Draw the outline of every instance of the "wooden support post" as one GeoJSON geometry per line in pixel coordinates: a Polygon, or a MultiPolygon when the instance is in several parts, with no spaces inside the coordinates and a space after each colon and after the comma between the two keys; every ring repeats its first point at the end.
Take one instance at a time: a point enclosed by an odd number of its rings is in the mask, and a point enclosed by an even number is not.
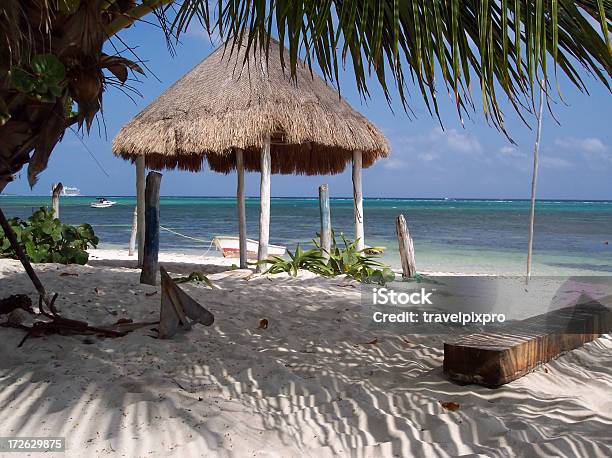
{"type": "Polygon", "coordinates": [[[160,185],[162,174],[152,171],[147,176],[146,180],[145,199],[145,223],[144,252],[140,283],[156,285],[156,280],[158,269],[159,235],[159,207],[160,185]]]}
{"type": "Polygon", "coordinates": [[[400,256],[402,268],[402,277],[410,278],[416,275],[416,269],[413,244],[413,241],[410,235],[407,223],[404,216],[400,214],[396,220],[396,229],[399,246],[400,256]]]}
{"type": "Polygon", "coordinates": [[[54,215],[54,218],[58,218],[58,220],[60,216],[59,209],[59,203],[60,195],[63,189],[63,186],[61,182],[60,183],[52,185],[52,207],[54,215]]]}
{"type": "Polygon", "coordinates": [[[353,187],[354,211],[355,233],[355,239],[358,241],[357,246],[358,250],[363,250],[365,247],[364,233],[363,210],[362,179],[362,151],[353,151],[352,175],[353,187]]]}
{"type": "Polygon", "coordinates": [[[137,215],[137,230],[138,252],[138,266],[142,266],[144,255],[145,231],[145,160],[144,156],[139,156],[136,160],[136,183],[137,215]]]}
{"type": "MultiPolygon", "coordinates": [[[[269,232],[270,214],[270,189],[271,167],[270,142],[269,135],[261,151],[261,172],[260,195],[260,216],[259,235],[258,258],[258,262],[265,261],[268,257],[269,232]]],[[[265,270],[264,264],[257,264],[256,272],[261,272],[265,270]]]]}
{"type": "Polygon", "coordinates": [[[320,233],[320,244],[322,256],[327,259],[331,250],[331,221],[330,210],[329,189],[327,184],[324,184],[319,187],[319,200],[321,224],[320,233]]]}
{"type": "Polygon", "coordinates": [[[137,213],[138,215],[137,207],[134,208],[133,216],[132,227],[129,244],[128,253],[129,256],[133,256],[135,251],[136,246],[137,224],[137,213]]]}
{"type": "Polygon", "coordinates": [[[236,149],[235,152],[236,158],[237,180],[237,208],[239,228],[239,242],[240,268],[243,269],[247,268],[247,244],[246,221],[245,199],[244,188],[244,164],[243,149],[236,149]]]}

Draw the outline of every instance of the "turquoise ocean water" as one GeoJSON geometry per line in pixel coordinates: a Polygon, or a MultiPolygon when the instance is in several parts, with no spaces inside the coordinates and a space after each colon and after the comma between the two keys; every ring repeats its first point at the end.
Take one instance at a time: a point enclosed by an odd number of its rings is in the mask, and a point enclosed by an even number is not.
{"type": "MultiPolygon", "coordinates": [[[[395,267],[400,267],[395,232],[395,217],[402,212],[406,216],[414,241],[418,269],[474,273],[521,273],[525,271],[529,202],[517,200],[366,199],[364,205],[366,243],[387,246],[385,260],[395,267]]],[[[538,201],[536,217],[533,272],[540,275],[608,275],[612,273],[612,201],[538,201]]],[[[237,235],[235,198],[201,197],[162,197],[160,210],[162,226],[199,239],[209,240],[216,235],[237,235]]],[[[116,206],[106,209],[89,208],[94,197],[66,197],[61,199],[61,219],[70,224],[91,223],[100,239],[102,248],[127,247],[135,202],[133,197],[108,197],[118,202],[116,206]]],[[[286,245],[292,251],[298,242],[307,247],[319,228],[318,200],[297,198],[274,198],[271,207],[271,243],[286,245]]],[[[50,197],[0,196],[0,206],[8,217],[18,216],[24,218],[41,205],[50,205],[50,197]]],[[[331,199],[332,222],[335,230],[353,236],[352,199],[331,199]]],[[[162,230],[161,250],[203,254],[208,247],[208,243],[186,239],[162,230]]],[[[246,199],[248,236],[257,239],[259,200],[246,199]]]]}

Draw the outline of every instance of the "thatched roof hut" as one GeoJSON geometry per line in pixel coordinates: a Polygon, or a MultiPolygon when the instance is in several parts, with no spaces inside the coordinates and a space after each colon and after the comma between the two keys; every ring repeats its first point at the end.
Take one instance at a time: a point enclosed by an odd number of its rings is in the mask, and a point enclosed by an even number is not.
{"type": "MultiPolygon", "coordinates": [[[[389,149],[386,139],[376,127],[341,98],[337,92],[318,76],[312,73],[302,61],[298,63],[296,79],[290,79],[289,71],[282,68],[278,42],[271,42],[267,63],[265,55],[251,50],[245,62],[245,47],[230,52],[230,47],[220,47],[168,89],[121,129],[113,143],[113,153],[131,161],[143,154],[147,166],[154,169],[173,168],[195,171],[201,170],[205,156],[212,170],[226,174],[236,168],[235,152],[237,148],[244,150],[244,165],[246,170],[260,171],[260,151],[269,137],[272,173],[293,174],[332,174],[341,172],[351,160],[353,151],[362,151],[363,167],[369,167],[378,159],[388,155],[389,149]]],[[[285,63],[289,62],[289,54],[285,51],[285,63]]]]}
{"type": "MultiPolygon", "coordinates": [[[[270,173],[318,175],[343,172],[348,163],[352,163],[355,233],[359,248],[364,248],[363,203],[361,185],[361,170],[389,153],[388,143],[380,131],[362,115],[356,111],[331,87],[299,61],[295,78],[291,78],[281,63],[279,43],[271,42],[268,59],[262,52],[250,51],[247,55],[245,46],[232,51],[222,46],[167,90],[120,130],[113,143],[113,153],[137,164],[139,263],[144,252],[144,165],[154,169],[175,168],[199,172],[205,159],[212,170],[224,173],[237,169],[237,187],[240,266],[247,267],[247,249],[244,180],[244,170],[261,172],[258,261],[268,259],[270,204],[270,173]]],[[[324,228],[322,215],[321,234],[331,231],[329,224],[324,228]]],[[[285,63],[290,61],[288,53],[283,49],[285,63]]],[[[329,201],[325,206],[329,223],[329,201]]]]}

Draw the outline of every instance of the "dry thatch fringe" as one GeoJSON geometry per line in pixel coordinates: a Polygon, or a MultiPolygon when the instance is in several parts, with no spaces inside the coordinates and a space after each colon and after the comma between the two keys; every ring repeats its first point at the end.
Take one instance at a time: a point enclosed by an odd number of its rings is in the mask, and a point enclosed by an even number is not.
{"type": "Polygon", "coordinates": [[[245,165],[248,170],[259,171],[258,152],[268,135],[274,135],[271,149],[273,173],[289,174],[325,174],[341,172],[350,160],[352,151],[363,150],[363,163],[366,168],[389,153],[388,143],[380,131],[363,116],[341,100],[337,92],[316,75],[312,75],[303,63],[298,67],[297,81],[292,81],[282,67],[277,43],[272,43],[267,65],[263,56],[250,54],[243,68],[244,48],[231,54],[222,47],[218,49],[165,92],[121,129],[113,143],[114,154],[132,161],[139,155],[145,155],[147,166],[154,168],[176,168],[195,171],[202,169],[204,154],[211,168],[216,171],[227,173],[235,168],[234,148],[245,149],[245,165]]]}

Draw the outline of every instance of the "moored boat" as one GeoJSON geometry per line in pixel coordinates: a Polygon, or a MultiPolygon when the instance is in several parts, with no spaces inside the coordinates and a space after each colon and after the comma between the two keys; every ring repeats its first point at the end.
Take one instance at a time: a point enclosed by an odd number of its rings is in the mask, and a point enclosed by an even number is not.
{"type": "MultiPolygon", "coordinates": [[[[239,238],[234,236],[215,236],[213,241],[217,249],[222,253],[224,257],[239,257],[240,253],[239,242],[239,238]]],[[[259,243],[255,240],[247,239],[247,258],[257,258],[258,253],[259,243]]],[[[286,252],[286,247],[277,245],[270,244],[268,247],[268,256],[283,256],[286,252]]]]}
{"type": "Polygon", "coordinates": [[[114,206],[117,202],[108,200],[104,197],[98,197],[96,202],[91,203],[90,206],[93,208],[108,208],[114,206]]]}

